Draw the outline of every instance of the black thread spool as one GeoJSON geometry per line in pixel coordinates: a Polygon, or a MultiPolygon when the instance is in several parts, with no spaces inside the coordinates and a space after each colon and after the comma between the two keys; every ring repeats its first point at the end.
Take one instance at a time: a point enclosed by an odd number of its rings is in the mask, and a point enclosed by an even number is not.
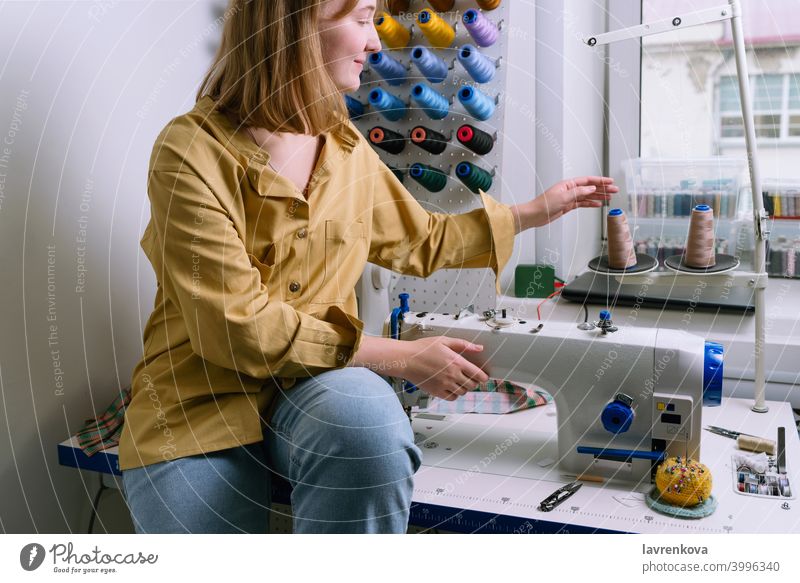
{"type": "Polygon", "coordinates": [[[460,143],[478,155],[486,155],[493,149],[494,143],[494,138],[489,134],[469,124],[465,124],[460,127],[457,132],[457,138],[460,143]]]}
{"type": "Polygon", "coordinates": [[[442,134],[424,126],[417,126],[411,130],[411,141],[415,144],[429,153],[437,155],[442,153],[445,149],[447,145],[447,138],[442,134]]]}
{"type": "Polygon", "coordinates": [[[369,139],[372,144],[392,154],[399,154],[404,150],[406,143],[405,139],[400,133],[378,126],[371,128],[369,135],[369,139]]]}

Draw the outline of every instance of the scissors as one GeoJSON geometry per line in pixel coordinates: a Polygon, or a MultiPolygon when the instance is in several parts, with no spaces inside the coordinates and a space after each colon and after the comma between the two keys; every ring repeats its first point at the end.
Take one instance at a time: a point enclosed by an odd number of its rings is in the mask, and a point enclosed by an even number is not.
{"type": "Polygon", "coordinates": [[[711,425],[704,428],[713,433],[733,439],[738,439],[741,435],[752,437],[759,437],[754,435],[750,434],[743,433],[731,430],[716,426],[711,425]]]}
{"type": "Polygon", "coordinates": [[[562,487],[561,487],[539,503],[539,510],[545,512],[549,512],[580,489],[583,484],[577,481],[574,481],[562,487]]]}

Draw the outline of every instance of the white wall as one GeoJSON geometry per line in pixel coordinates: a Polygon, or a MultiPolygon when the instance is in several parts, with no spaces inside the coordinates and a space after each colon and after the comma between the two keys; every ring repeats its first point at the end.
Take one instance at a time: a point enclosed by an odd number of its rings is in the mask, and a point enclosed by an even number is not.
{"type": "Polygon", "coordinates": [[[0,530],[7,532],[63,532],[85,529],[89,506],[97,482],[81,483],[76,472],[57,465],[56,445],[109,405],[119,387],[129,384],[131,371],[141,354],[142,325],[153,307],[154,276],[137,243],[149,217],[145,187],[147,164],[154,139],[167,120],[193,107],[195,90],[211,58],[210,49],[218,35],[210,0],[198,2],[153,2],[136,0],[121,2],[0,2],[0,245],[2,260],[0,363],[0,416],[8,430],[0,432],[0,530]]]}

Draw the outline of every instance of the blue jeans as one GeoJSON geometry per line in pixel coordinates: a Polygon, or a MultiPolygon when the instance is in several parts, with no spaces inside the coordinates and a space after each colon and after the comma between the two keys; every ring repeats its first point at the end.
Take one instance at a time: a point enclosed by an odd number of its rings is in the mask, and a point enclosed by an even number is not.
{"type": "Polygon", "coordinates": [[[268,533],[271,471],[283,477],[292,485],[291,501],[294,533],[406,533],[413,489],[413,477],[421,463],[421,452],[415,444],[411,425],[389,383],[367,368],[350,367],[327,371],[314,377],[299,380],[293,388],[278,395],[270,427],[266,429],[264,442],[162,462],[122,472],[124,492],[137,533],[268,533]]]}

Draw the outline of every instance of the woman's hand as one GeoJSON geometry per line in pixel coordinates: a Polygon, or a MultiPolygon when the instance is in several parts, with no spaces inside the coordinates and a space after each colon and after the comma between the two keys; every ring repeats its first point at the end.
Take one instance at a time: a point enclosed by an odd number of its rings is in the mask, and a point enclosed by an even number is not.
{"type": "Polygon", "coordinates": [[[602,206],[603,202],[609,200],[611,195],[618,192],[619,188],[613,184],[613,178],[588,176],[561,181],[552,186],[543,193],[531,201],[511,207],[517,219],[516,223],[517,233],[530,228],[546,225],[570,211],[576,208],[589,208],[602,206]]]}
{"type": "Polygon", "coordinates": [[[461,339],[440,336],[407,341],[365,335],[349,366],[363,366],[383,375],[407,379],[422,390],[434,396],[449,400],[454,400],[488,379],[488,375],[481,369],[464,358],[461,353],[482,351],[483,347],[461,339]]]}
{"type": "Polygon", "coordinates": [[[483,351],[483,347],[462,339],[439,336],[404,342],[405,364],[402,377],[411,382],[420,389],[433,396],[452,401],[474,388],[480,383],[487,381],[489,377],[483,370],[463,357],[461,353],[475,353],[483,351]]]}

